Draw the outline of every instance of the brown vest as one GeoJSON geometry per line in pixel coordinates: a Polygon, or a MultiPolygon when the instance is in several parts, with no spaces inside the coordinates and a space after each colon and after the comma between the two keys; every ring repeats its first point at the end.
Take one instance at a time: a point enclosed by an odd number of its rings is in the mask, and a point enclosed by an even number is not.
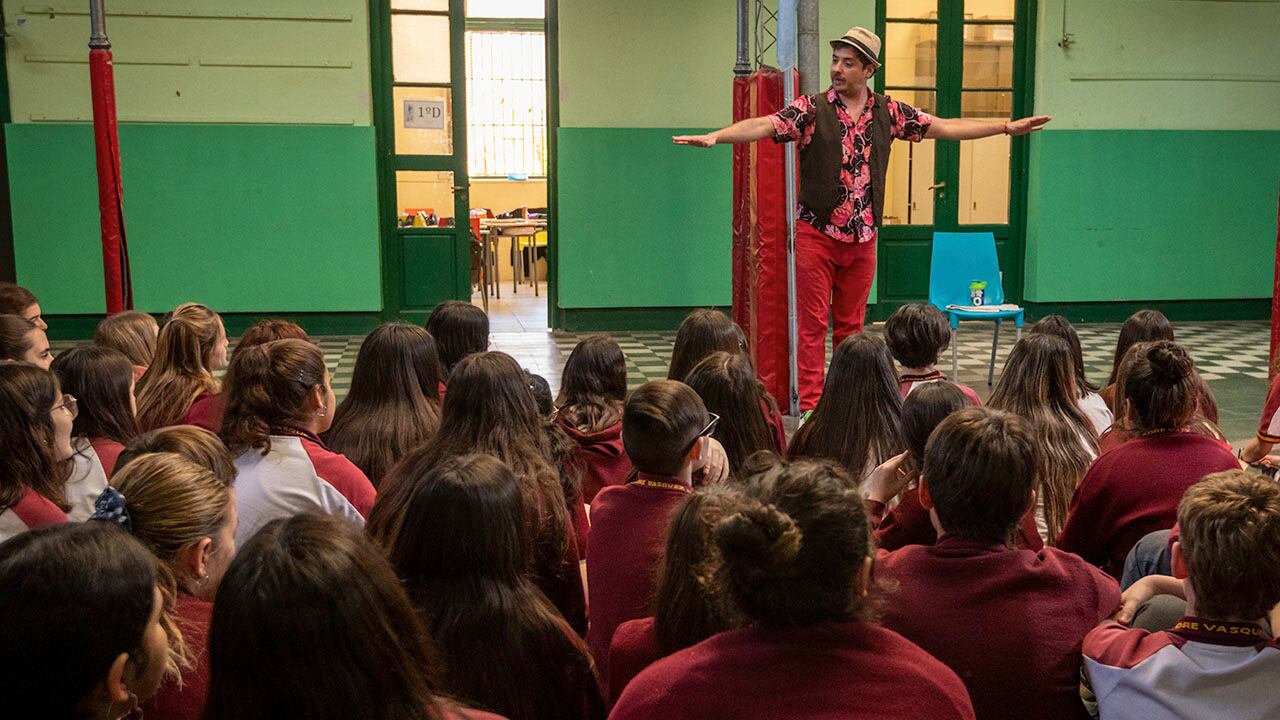
{"type": "MultiPolygon", "coordinates": [[[[799,200],[821,219],[827,219],[838,204],[842,161],[841,126],[834,106],[828,101],[826,92],[819,92],[815,98],[814,133],[809,144],[800,151],[800,185],[799,200]]],[[[886,175],[892,139],[891,122],[883,95],[872,92],[871,150],[869,164],[871,175],[871,194],[874,222],[877,227],[881,224],[884,201],[886,175]]]]}

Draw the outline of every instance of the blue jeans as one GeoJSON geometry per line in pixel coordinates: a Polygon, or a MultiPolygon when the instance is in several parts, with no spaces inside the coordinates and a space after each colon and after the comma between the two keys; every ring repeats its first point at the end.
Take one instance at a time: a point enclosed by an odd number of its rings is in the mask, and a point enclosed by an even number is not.
{"type": "Polygon", "coordinates": [[[1127,556],[1120,586],[1123,591],[1143,577],[1150,575],[1172,575],[1168,541],[1171,530],[1162,530],[1150,533],[1141,538],[1127,556]]]}

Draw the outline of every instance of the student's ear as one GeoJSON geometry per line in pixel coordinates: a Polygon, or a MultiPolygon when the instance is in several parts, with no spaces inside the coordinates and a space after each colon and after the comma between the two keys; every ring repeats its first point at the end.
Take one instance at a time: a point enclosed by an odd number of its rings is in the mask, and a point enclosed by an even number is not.
{"type": "Polygon", "coordinates": [[[699,437],[695,441],[685,457],[684,462],[685,465],[695,463],[702,457],[704,449],[704,438],[699,437]]]}
{"type": "Polygon", "coordinates": [[[323,384],[317,384],[311,388],[306,397],[304,404],[304,410],[307,415],[313,415],[326,410],[326,393],[323,384]]]}
{"type": "Polygon", "coordinates": [[[927,482],[925,476],[922,474],[919,479],[918,484],[918,488],[919,498],[922,508],[926,510],[930,510],[934,508],[934,504],[928,490],[927,482]]]}
{"type": "Polygon", "coordinates": [[[130,699],[130,693],[124,680],[129,658],[128,654],[122,653],[115,658],[109,667],[106,675],[103,679],[95,688],[92,695],[97,701],[103,704],[125,703],[130,699]]]}
{"type": "Polygon", "coordinates": [[[873,556],[869,555],[864,558],[863,564],[858,574],[855,585],[855,591],[858,596],[866,596],[869,592],[871,581],[874,561],[873,556]]]}
{"type": "Polygon", "coordinates": [[[206,537],[180,550],[178,554],[178,560],[179,566],[187,570],[192,578],[203,578],[207,573],[207,562],[212,545],[212,539],[206,537]]]}
{"type": "Polygon", "coordinates": [[[1172,544],[1171,553],[1171,559],[1172,573],[1175,578],[1182,579],[1186,579],[1189,574],[1187,570],[1186,560],[1181,548],[1180,542],[1176,541],[1172,544]]]}

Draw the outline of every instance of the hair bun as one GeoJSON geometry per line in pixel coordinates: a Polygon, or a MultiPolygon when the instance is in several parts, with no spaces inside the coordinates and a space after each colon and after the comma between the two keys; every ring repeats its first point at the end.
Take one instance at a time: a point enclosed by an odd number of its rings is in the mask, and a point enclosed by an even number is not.
{"type": "Polygon", "coordinates": [[[770,574],[784,567],[795,559],[801,549],[803,534],[791,517],[772,505],[761,505],[757,504],[725,518],[718,523],[715,530],[715,538],[726,564],[766,574],[770,574]]]}
{"type": "Polygon", "coordinates": [[[1156,343],[1148,350],[1147,357],[1153,373],[1157,378],[1169,382],[1176,382],[1190,376],[1193,370],[1193,361],[1182,346],[1170,341],[1161,341],[1156,343]]]}

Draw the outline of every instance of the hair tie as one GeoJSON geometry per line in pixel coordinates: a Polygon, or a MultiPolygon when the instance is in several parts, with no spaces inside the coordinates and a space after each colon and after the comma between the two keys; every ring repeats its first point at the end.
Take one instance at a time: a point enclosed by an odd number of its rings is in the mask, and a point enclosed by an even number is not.
{"type": "Polygon", "coordinates": [[[128,510],[125,496],[113,487],[107,486],[101,493],[95,501],[95,510],[89,519],[109,522],[119,525],[129,532],[133,532],[133,524],[128,510]]]}

